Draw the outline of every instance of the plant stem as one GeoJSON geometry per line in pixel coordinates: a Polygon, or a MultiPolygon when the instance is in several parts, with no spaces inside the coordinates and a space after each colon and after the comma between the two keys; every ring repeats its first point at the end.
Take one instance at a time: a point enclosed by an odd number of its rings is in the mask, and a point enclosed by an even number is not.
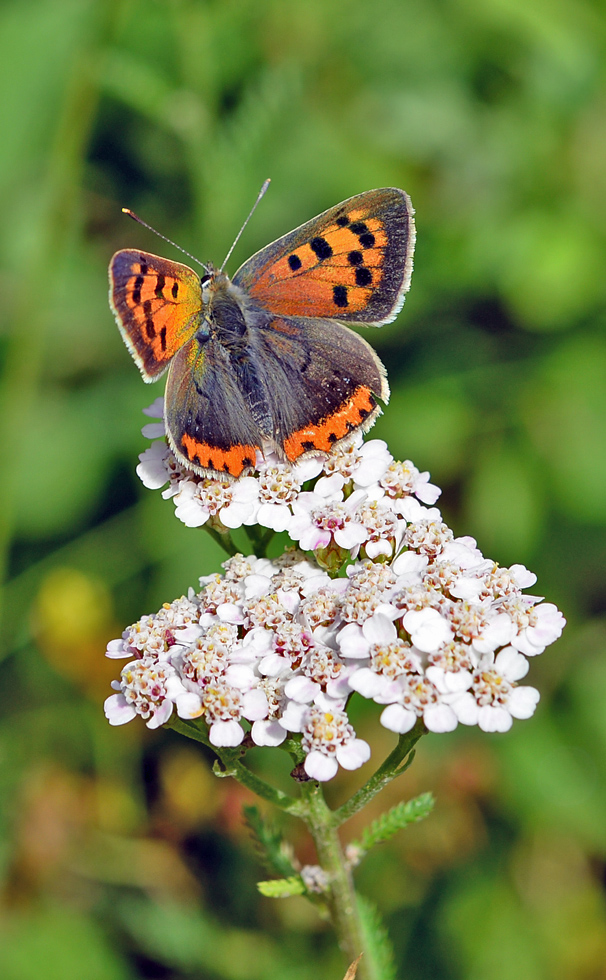
{"type": "MultiPolygon", "coordinates": [[[[350,963],[366,950],[353,881],[343,851],[337,828],[339,823],[335,820],[335,813],[327,806],[320,785],[315,782],[302,784],[302,795],[307,805],[305,819],[315,844],[319,861],[329,880],[327,902],[333,926],[340,946],[350,963]]],[[[362,959],[358,974],[359,980],[381,980],[375,969],[371,957],[367,955],[362,959]]]]}
{"type": "Polygon", "coordinates": [[[227,554],[232,557],[238,553],[238,549],[233,542],[229,532],[222,533],[208,523],[202,525],[204,529],[227,554]]]}
{"type": "Polygon", "coordinates": [[[398,744],[383,763],[370,778],[364,786],[339,808],[334,813],[337,827],[349,819],[362,808],[390,782],[405,771],[412,761],[411,751],[416,743],[427,730],[421,717],[410,732],[400,736],[398,744]]]}

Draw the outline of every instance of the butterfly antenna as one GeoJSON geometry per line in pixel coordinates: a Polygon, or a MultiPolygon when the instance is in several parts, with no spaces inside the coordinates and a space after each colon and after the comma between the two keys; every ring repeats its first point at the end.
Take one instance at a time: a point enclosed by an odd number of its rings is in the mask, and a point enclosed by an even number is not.
{"type": "Polygon", "coordinates": [[[250,212],[237,235],[224,260],[219,271],[222,272],[226,265],[234,249],[251,218],[259,203],[269,187],[271,181],[268,177],[265,181],[262,186],[255,202],[250,212]]]}
{"type": "Polygon", "coordinates": [[[210,274],[210,270],[208,266],[182,247],[158,231],[142,219],[129,208],[122,208],[122,211],[138,223],[145,227],[157,236],[180,251],[204,269],[207,274],[210,274]]]}

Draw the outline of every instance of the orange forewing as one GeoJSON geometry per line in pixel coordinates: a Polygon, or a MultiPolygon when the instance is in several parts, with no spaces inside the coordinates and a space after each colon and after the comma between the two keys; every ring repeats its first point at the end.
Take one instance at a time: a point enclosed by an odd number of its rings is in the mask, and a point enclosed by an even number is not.
{"type": "Polygon", "coordinates": [[[265,248],[245,263],[234,278],[234,283],[243,286],[266,309],[289,316],[328,317],[347,321],[380,324],[394,318],[401,306],[410,281],[415,234],[412,208],[408,196],[398,189],[387,189],[363,193],[331,209],[265,248]]]}
{"type": "Polygon", "coordinates": [[[110,264],[110,302],[123,337],[146,381],[153,381],[163,373],[174,355],[194,333],[199,324],[202,305],[200,276],[186,266],[149,253],[129,249],[116,252],[110,264]]]}

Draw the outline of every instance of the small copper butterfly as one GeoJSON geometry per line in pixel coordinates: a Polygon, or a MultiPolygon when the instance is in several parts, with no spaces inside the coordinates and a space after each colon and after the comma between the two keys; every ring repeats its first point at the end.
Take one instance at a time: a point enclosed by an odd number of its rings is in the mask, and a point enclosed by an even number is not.
{"type": "Polygon", "coordinates": [[[409,196],[398,188],[382,188],[361,193],[326,211],[258,251],[241,266],[231,281],[223,271],[207,265],[203,277],[185,265],[132,248],[116,252],[110,263],[110,301],[122,336],[146,382],[153,382],[169,369],[165,398],[165,420],[169,443],[177,460],[200,475],[237,477],[255,465],[256,451],[271,448],[284,460],[294,461],[306,454],[326,453],[355,430],[368,430],[380,411],[377,398],[387,403],[389,392],[385,368],[369,344],[344,324],[380,326],[396,318],[410,284],[415,236],[414,213],[409,196]]]}

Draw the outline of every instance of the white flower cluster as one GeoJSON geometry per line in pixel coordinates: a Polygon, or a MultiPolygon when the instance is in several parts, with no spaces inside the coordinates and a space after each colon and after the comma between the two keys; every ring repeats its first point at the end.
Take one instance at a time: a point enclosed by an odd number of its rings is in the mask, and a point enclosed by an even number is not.
{"type": "Polygon", "coordinates": [[[151,729],[168,721],[174,709],[182,719],[204,718],[209,727],[209,741],[217,747],[238,746],[246,737],[258,746],[280,745],[289,733],[300,735],[308,777],[330,780],[340,767],[356,769],[370,757],[369,744],[357,737],[346,712],[353,691],[382,706],[381,724],[398,734],[408,732],[420,717],[430,732],[450,732],[460,723],[492,731],[508,731],[514,718],[530,718],[540,697],[536,689],[517,683],[528,673],[528,658],[540,653],[559,636],[566,620],[555,606],[521,592],[537,580],[522,564],[504,568],[483,557],[472,538],[455,538],[432,504],[439,492],[409,463],[395,463],[383,443],[375,440],[362,445],[356,442],[323,461],[312,460],[305,475],[276,463],[259,465],[259,475],[230,483],[202,479],[181,471],[162,442],[142,455],[148,485],[150,452],[177,499],[177,511],[205,514],[198,524],[217,514],[225,527],[254,522],[287,531],[303,550],[292,550],[273,560],[237,555],[224,563],[224,573],[201,578],[201,589],[164,606],[157,614],[145,616],[108,645],[108,656],[129,660],[105,705],[110,724],[122,724],[140,715],[151,729]],[[331,552],[349,561],[345,576],[333,578],[325,571],[331,552]],[[233,497],[214,510],[209,504],[214,484],[233,497]],[[310,479],[311,463],[319,477],[312,492],[299,490],[303,479],[310,479]],[[273,501],[261,496],[261,487],[277,487],[273,501]],[[246,503],[238,487],[256,485],[246,503]]]}
{"type": "MultiPolygon", "coordinates": [[[[219,529],[256,525],[275,531],[285,531],[305,552],[340,548],[357,554],[363,545],[365,555],[373,559],[383,556],[390,557],[399,549],[406,522],[417,518],[423,510],[420,504],[434,504],[441,491],[429,482],[429,473],[419,472],[411,462],[395,463],[382,440],[363,441],[361,434],[356,434],[345,448],[339,446],[327,457],[310,457],[294,465],[281,463],[273,453],[259,454],[254,475],[242,477],[238,480],[202,477],[183,467],[174,457],[164,438],[153,443],[140,457],[137,473],[147,489],[159,489],[169,483],[162,495],[174,500],[176,516],[189,527],[199,527],[208,522],[219,529]],[[305,483],[320,476],[312,491],[301,491],[305,483]]],[[[164,423],[144,425],[143,434],[151,439],[164,435],[164,423]]],[[[162,417],[163,401],[160,397],[144,412],[153,417],[162,417]]]]}

